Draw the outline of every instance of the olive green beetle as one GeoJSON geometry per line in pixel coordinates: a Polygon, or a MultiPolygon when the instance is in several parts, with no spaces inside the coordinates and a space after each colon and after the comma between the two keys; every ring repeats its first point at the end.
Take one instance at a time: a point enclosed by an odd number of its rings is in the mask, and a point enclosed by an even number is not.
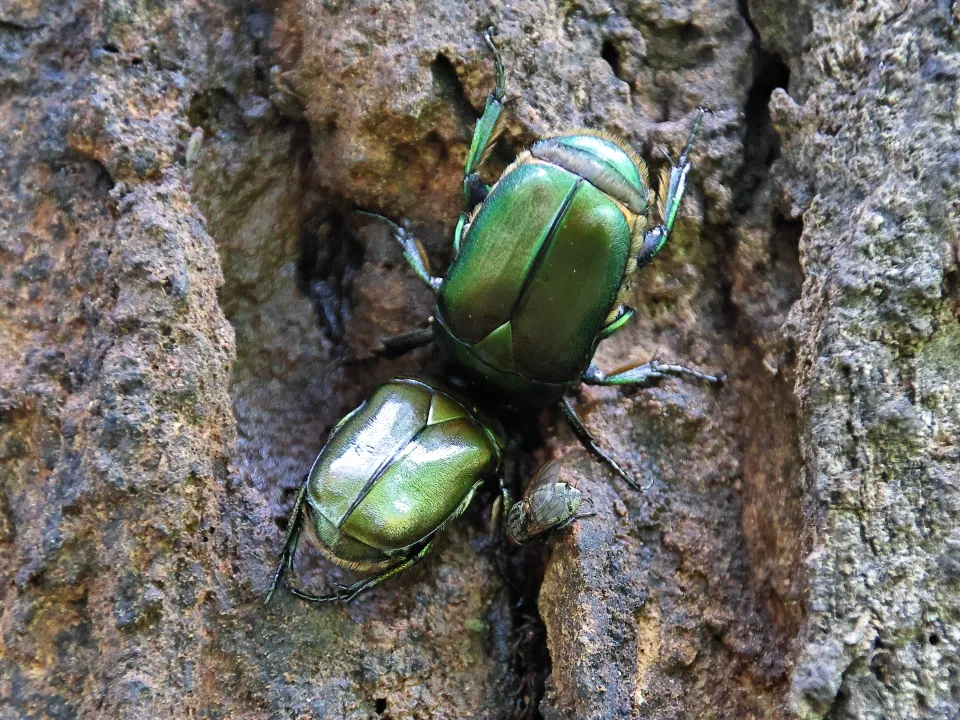
{"type": "MultiPolygon", "coordinates": [[[[308,594],[284,580],[284,584],[295,596],[316,602],[345,601],[420,562],[432,548],[435,534],[465,511],[482,481],[498,475],[504,448],[504,434],[499,424],[448,391],[425,381],[402,378],[381,385],[365,402],[342,419],[333,430],[301,485],[294,504],[278,566],[266,599],[268,604],[286,571],[292,569],[304,515],[309,517],[322,554],[337,565],[374,574],[325,597],[308,594]]],[[[558,512],[526,522],[514,511],[514,527],[524,529],[517,542],[573,520],[579,501],[566,513],[558,512]]],[[[505,503],[511,510],[515,507],[504,490],[505,503]]]]}
{"type": "Polygon", "coordinates": [[[662,202],[656,211],[661,224],[648,228],[652,205],[657,205],[645,164],[626,142],[608,134],[582,130],[540,140],[518,156],[491,188],[483,184],[476,171],[495,144],[504,104],[504,69],[490,29],[484,37],[494,56],[497,81],[475,130],[464,173],[463,194],[470,211],[462,213],[453,238],[454,259],[443,278],[431,276],[423,250],[407,229],[373,213],[364,213],[390,222],[413,270],[437,294],[436,308],[427,328],[384,340],[374,354],[394,357],[436,339],[482,391],[509,408],[544,407],[557,402],[580,440],[635,488],[638,484],[598,446],[563,394],[582,381],[594,385],[645,385],[667,376],[688,376],[720,385],[722,379],[678,365],[653,361],[607,376],[592,361],[599,342],[623,328],[635,311],[623,303],[632,273],[652,260],[666,242],[676,220],[690,169],[690,152],[705,111],[699,111],[678,162],[661,179],[662,202]]]}

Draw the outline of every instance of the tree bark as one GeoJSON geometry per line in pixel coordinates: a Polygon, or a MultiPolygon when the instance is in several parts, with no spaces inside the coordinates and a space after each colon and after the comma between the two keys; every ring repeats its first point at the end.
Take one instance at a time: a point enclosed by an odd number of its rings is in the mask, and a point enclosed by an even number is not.
{"type": "MultiPolygon", "coordinates": [[[[153,3],[11,0],[0,5],[0,445],[0,718],[623,718],[944,719],[960,718],[960,94],[960,12],[947,1],[602,0],[573,3],[206,2],[153,3]],[[431,313],[431,295],[407,267],[386,226],[355,214],[356,207],[407,220],[442,272],[460,208],[462,168],[474,125],[495,78],[482,31],[494,23],[506,66],[508,110],[502,142],[484,175],[491,182],[534,138],[580,126],[622,135],[649,160],[654,179],[681,147],[699,106],[708,109],[677,231],[655,262],[636,274],[629,296],[638,318],[597,352],[604,370],[659,357],[729,374],[721,391],[672,379],[648,390],[583,388],[575,403],[603,444],[647,485],[635,493],[586,453],[555,413],[515,422],[511,470],[523,477],[554,455],[584,494],[586,516],[530,550],[504,551],[487,533],[493,487],[443,536],[428,561],[346,606],[310,606],[281,593],[268,609],[262,605],[297,486],[333,424],[385,379],[446,372],[440,351],[425,348],[397,361],[355,364],[381,337],[419,327],[431,313]]],[[[323,561],[305,533],[297,571],[312,586],[351,576],[323,561]]]]}

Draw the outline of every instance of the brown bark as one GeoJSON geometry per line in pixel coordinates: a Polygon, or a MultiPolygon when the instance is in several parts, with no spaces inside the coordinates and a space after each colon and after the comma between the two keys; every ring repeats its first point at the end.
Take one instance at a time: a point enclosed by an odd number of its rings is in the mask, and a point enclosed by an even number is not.
{"type": "MultiPolygon", "coordinates": [[[[958,261],[960,15],[945,2],[878,0],[847,7],[828,2],[655,0],[509,4],[284,2],[152,3],[13,0],[0,5],[0,463],[0,718],[198,717],[463,718],[956,718],[960,712],[960,347],[958,261]],[[504,557],[487,536],[491,488],[443,539],[429,561],[347,606],[312,607],[283,595],[267,610],[262,603],[295,489],[331,426],[385,378],[443,371],[439,350],[421,350],[399,361],[349,366],[382,336],[414,327],[430,314],[431,299],[381,225],[357,217],[355,206],[406,219],[442,268],[459,210],[462,163],[494,74],[480,31],[495,22],[507,70],[509,117],[488,180],[537,136],[582,125],[621,134],[662,169],[661,147],[677,152],[698,105],[709,108],[677,234],[630,290],[638,320],[600,348],[597,360],[605,370],[658,355],[728,372],[723,391],[672,380],[650,390],[583,389],[577,405],[606,446],[649,485],[634,493],[588,455],[553,413],[518,431],[520,475],[554,454],[596,511],[538,548],[504,557]]],[[[314,585],[346,576],[305,546],[298,569],[314,585]]]]}

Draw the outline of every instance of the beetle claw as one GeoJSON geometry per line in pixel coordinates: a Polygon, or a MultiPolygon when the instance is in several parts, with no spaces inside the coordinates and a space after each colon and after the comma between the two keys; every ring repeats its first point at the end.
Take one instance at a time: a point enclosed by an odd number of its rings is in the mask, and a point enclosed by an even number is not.
{"type": "Polygon", "coordinates": [[[672,166],[676,166],[676,163],[671,155],[668,150],[663,147],[658,145],[656,148],[669,162],[672,166]]]}

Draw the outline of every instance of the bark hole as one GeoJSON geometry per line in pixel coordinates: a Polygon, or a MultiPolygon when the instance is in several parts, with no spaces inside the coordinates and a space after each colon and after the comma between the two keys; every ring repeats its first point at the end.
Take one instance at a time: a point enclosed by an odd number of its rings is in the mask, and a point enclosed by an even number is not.
{"type": "Polygon", "coordinates": [[[601,57],[607,62],[616,78],[621,80],[625,80],[622,74],[622,64],[619,50],[610,39],[604,41],[601,50],[601,57]]]}
{"type": "Polygon", "coordinates": [[[790,70],[780,57],[757,47],[755,51],[755,75],[745,103],[746,130],[744,140],[744,162],[746,173],[739,186],[735,201],[735,208],[740,212],[744,212],[749,208],[757,188],[769,172],[770,167],[779,155],[780,144],[778,135],[771,121],[768,105],[772,92],[777,88],[788,88],[790,70]]]}
{"type": "Polygon", "coordinates": [[[431,64],[430,69],[437,94],[445,101],[452,105],[464,131],[470,129],[475,121],[475,112],[467,97],[465,90],[453,64],[446,55],[439,53],[431,64]]]}

